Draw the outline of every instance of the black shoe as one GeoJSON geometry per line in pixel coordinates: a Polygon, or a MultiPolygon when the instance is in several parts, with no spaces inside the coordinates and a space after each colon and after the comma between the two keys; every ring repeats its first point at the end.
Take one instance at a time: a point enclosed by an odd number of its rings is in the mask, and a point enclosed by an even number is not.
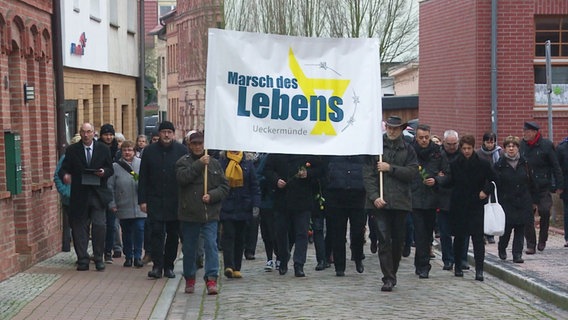
{"type": "Polygon", "coordinates": [[[255,260],[255,258],[254,254],[250,253],[245,253],[245,259],[248,260],[255,260]]]}
{"type": "Polygon", "coordinates": [[[111,256],[114,258],[121,258],[122,254],[120,251],[114,251],[113,255],[111,256]]]}
{"type": "Polygon", "coordinates": [[[451,263],[447,262],[449,263],[444,263],[443,270],[447,270],[448,271],[453,269],[453,263],[451,263]]]}
{"type": "Polygon", "coordinates": [[[476,270],[475,280],[480,281],[484,281],[483,271],[481,270],[476,270]]]}
{"type": "Polygon", "coordinates": [[[462,270],[470,270],[470,267],[468,263],[463,263],[462,266],[462,270]]]}
{"type": "Polygon", "coordinates": [[[458,277],[463,277],[464,275],[463,271],[460,269],[456,269],[454,273],[455,276],[458,277]]]}
{"type": "Polygon", "coordinates": [[[134,267],[139,268],[143,267],[144,265],[141,259],[139,258],[135,258],[133,263],[134,267]]]}
{"type": "Polygon", "coordinates": [[[372,241],[370,247],[371,253],[375,254],[376,252],[377,254],[378,248],[377,243],[376,241],[372,241]]]}
{"type": "Polygon", "coordinates": [[[97,271],[104,271],[106,266],[105,267],[105,263],[102,261],[96,261],[95,263],[95,267],[97,271]]]}
{"type": "Polygon", "coordinates": [[[288,269],[287,263],[281,263],[279,267],[279,274],[281,275],[285,275],[287,273],[288,269]]]}
{"type": "Polygon", "coordinates": [[[133,263],[133,262],[132,258],[126,258],[124,263],[123,266],[126,267],[132,267],[133,263]]]}
{"type": "Polygon", "coordinates": [[[409,246],[404,246],[402,254],[403,257],[407,257],[409,256],[411,251],[411,247],[409,246]]]}
{"type": "Polygon", "coordinates": [[[487,242],[490,244],[494,244],[495,242],[494,236],[492,235],[488,235],[487,237],[486,235],[487,242]]]}
{"type": "Polygon", "coordinates": [[[420,279],[425,279],[429,278],[429,272],[424,270],[425,271],[421,271],[418,275],[420,279]]]}
{"type": "Polygon", "coordinates": [[[524,261],[521,256],[514,256],[513,258],[513,262],[516,263],[524,263],[524,261]]]}
{"type": "Polygon", "coordinates": [[[112,256],[111,253],[105,253],[104,256],[104,262],[108,264],[112,264],[113,262],[112,256]]]}
{"type": "Polygon", "coordinates": [[[394,286],[392,282],[388,281],[387,280],[381,288],[381,291],[386,292],[390,292],[392,291],[394,286]]]}
{"type": "Polygon", "coordinates": [[[303,270],[303,265],[299,264],[295,264],[294,267],[294,273],[295,277],[305,277],[305,274],[303,270]]]}
{"type": "Polygon", "coordinates": [[[539,244],[538,242],[537,248],[539,251],[543,251],[544,250],[546,246],[546,242],[540,242],[539,244]]]}
{"type": "Polygon", "coordinates": [[[316,267],[315,268],[316,271],[321,271],[325,269],[325,265],[324,261],[319,261],[316,267]]]}
{"type": "Polygon", "coordinates": [[[77,271],[85,271],[89,270],[89,264],[77,264],[77,271]]]}
{"type": "Polygon", "coordinates": [[[356,267],[356,271],[359,273],[363,273],[364,271],[364,266],[362,262],[362,260],[357,260],[355,261],[356,267]]]}
{"type": "Polygon", "coordinates": [[[175,278],[175,275],[172,269],[165,269],[164,272],[164,277],[171,278],[175,278]]]}
{"type": "Polygon", "coordinates": [[[498,255],[501,260],[505,260],[507,259],[507,255],[505,250],[501,250],[499,249],[498,255]]]}
{"type": "Polygon", "coordinates": [[[330,262],[326,261],[324,264],[325,268],[330,268],[331,266],[330,262]]]}
{"type": "Polygon", "coordinates": [[[162,269],[160,268],[153,268],[152,270],[148,272],[148,277],[151,278],[157,279],[162,278],[162,269]]]}

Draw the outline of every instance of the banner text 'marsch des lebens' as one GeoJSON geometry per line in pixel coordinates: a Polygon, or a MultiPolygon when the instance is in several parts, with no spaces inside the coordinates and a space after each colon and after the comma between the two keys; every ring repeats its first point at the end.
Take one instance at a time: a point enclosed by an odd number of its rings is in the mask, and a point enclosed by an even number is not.
{"type": "Polygon", "coordinates": [[[263,76],[248,76],[229,71],[228,74],[228,83],[234,85],[238,85],[238,99],[237,116],[249,117],[252,116],[258,118],[264,118],[269,117],[276,120],[287,120],[290,116],[293,120],[300,121],[308,119],[311,121],[326,121],[339,122],[343,120],[344,116],[343,110],[339,106],[343,105],[343,101],[341,97],[335,96],[328,97],[320,95],[319,96],[313,95],[307,97],[301,94],[291,96],[285,93],[281,93],[281,89],[298,89],[298,83],[297,79],[280,76],[275,79],[269,75],[263,76]],[[260,92],[255,93],[251,98],[247,100],[247,87],[266,88],[272,91],[268,93],[260,92]],[[246,105],[248,100],[251,105],[246,105]]]}

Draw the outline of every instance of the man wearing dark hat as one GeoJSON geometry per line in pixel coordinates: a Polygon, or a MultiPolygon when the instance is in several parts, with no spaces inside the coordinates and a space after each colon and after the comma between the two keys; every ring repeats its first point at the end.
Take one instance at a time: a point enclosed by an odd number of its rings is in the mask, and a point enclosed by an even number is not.
{"type": "Polygon", "coordinates": [[[178,191],[175,170],[175,162],[187,153],[187,149],[174,139],[175,127],[170,121],[163,121],[158,128],[160,138],[158,142],[148,145],[144,150],[141,160],[138,194],[138,200],[142,211],[147,213],[150,227],[150,239],[151,255],[153,263],[153,269],[148,273],[148,277],[156,279],[164,276],[170,278],[176,277],[173,270],[178,248],[179,236],[179,223],[177,219],[178,199],[178,191]]]}
{"type": "Polygon", "coordinates": [[[371,156],[363,168],[364,183],[367,195],[366,208],[372,209],[378,232],[378,255],[383,276],[382,280],[384,284],[380,291],[392,291],[397,282],[396,274],[401,260],[405,229],[405,220],[407,213],[412,210],[411,187],[413,179],[418,171],[418,163],[416,154],[412,146],[403,141],[402,132],[406,125],[399,116],[390,116],[386,122],[386,132],[383,136],[383,156],[381,161],[378,156],[371,156]],[[381,197],[379,182],[381,173],[383,177],[383,197],[381,197]]]}
{"type": "Polygon", "coordinates": [[[548,233],[550,217],[550,211],[552,204],[552,198],[550,192],[555,191],[562,193],[564,185],[563,175],[558,160],[553,143],[549,140],[542,137],[539,131],[539,126],[534,122],[524,122],[523,137],[520,148],[521,155],[527,160],[529,166],[533,171],[536,187],[537,185],[538,197],[537,208],[534,209],[540,216],[540,228],[537,247],[536,231],[534,224],[534,215],[532,215],[526,225],[525,234],[527,245],[526,254],[535,254],[535,246],[540,252],[545,249],[548,233]]]}
{"type": "MultiPolygon", "coordinates": [[[[119,238],[121,237],[117,236],[119,228],[119,223],[114,212],[107,208],[106,213],[106,227],[105,250],[104,259],[105,263],[112,264],[113,262],[113,258],[121,258],[122,248],[119,238]]],[[[102,125],[99,132],[100,136],[99,140],[96,142],[106,145],[109,149],[111,153],[111,158],[115,161],[118,148],[118,143],[115,137],[115,130],[112,124],[107,123],[102,125]]]]}

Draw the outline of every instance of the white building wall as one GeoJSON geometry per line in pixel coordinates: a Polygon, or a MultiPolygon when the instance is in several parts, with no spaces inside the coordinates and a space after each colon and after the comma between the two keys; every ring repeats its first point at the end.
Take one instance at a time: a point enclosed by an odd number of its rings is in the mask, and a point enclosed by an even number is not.
{"type": "Polygon", "coordinates": [[[137,17],[137,0],[63,0],[61,4],[62,26],[63,65],[67,67],[113,73],[129,76],[138,77],[138,67],[139,56],[138,41],[138,22],[129,20],[137,17]],[[72,53],[72,45],[77,46],[81,44],[81,37],[84,32],[86,41],[82,54],[72,53]],[[128,14],[128,10],[135,11],[128,14]]]}

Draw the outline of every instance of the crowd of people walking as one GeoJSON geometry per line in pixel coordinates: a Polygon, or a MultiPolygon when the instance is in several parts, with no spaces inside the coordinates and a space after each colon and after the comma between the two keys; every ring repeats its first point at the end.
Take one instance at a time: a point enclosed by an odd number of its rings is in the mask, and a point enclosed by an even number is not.
{"type": "Polygon", "coordinates": [[[392,116],[385,121],[382,156],[327,156],[284,154],[268,154],[230,150],[217,151],[204,149],[204,132],[190,131],[181,143],[175,140],[175,126],[169,121],[162,121],[157,128],[158,139],[147,145],[148,138],[142,134],[132,141],[115,132],[111,123],[100,127],[100,138],[95,140],[95,129],[91,123],[81,124],[79,132],[58,163],[54,178],[62,200],[66,225],[62,249],[69,252],[71,239],[77,256],[77,271],[89,270],[89,261],[94,261],[96,271],[105,271],[105,265],[124,255],[123,266],[140,268],[152,261],[148,278],[175,278],[174,263],[181,243],[186,294],[195,292],[197,270],[203,267],[207,294],[218,294],[217,280],[221,272],[226,278],[242,279],[242,259],[254,260],[259,227],[265,250],[264,271],[277,270],[279,275],[285,276],[292,265],[294,277],[306,277],[307,246],[313,241],[316,251],[316,272],[334,266],[336,276],[345,276],[348,246],[357,273],[364,273],[364,247],[368,230],[371,253],[378,255],[383,284],[380,291],[390,292],[397,284],[397,274],[401,258],[410,254],[410,247],[414,246],[414,268],[419,279],[430,278],[432,245],[435,235],[439,238],[444,270],[452,271],[456,277],[464,277],[470,239],[473,245],[476,281],[484,281],[483,269],[486,243],[495,243],[493,236],[484,234],[484,206],[495,189],[506,214],[505,233],[497,240],[499,258],[506,260],[511,234],[513,263],[523,263],[524,238],[527,242],[524,254],[533,254],[546,248],[552,202],[551,192],[560,193],[568,213],[568,197],[563,192],[568,183],[568,137],[556,149],[550,140],[543,138],[535,122],[524,122],[522,138],[512,135],[503,139],[500,147],[495,132],[484,133],[479,148],[474,136],[446,130],[441,138],[432,135],[430,126],[420,123],[414,129],[412,139],[402,134],[407,125],[400,117],[392,116]],[[535,216],[541,217],[538,237],[535,228],[535,216]],[[92,239],[92,255],[87,252],[89,239],[92,239]],[[220,267],[219,250],[224,257],[220,267]]]}

